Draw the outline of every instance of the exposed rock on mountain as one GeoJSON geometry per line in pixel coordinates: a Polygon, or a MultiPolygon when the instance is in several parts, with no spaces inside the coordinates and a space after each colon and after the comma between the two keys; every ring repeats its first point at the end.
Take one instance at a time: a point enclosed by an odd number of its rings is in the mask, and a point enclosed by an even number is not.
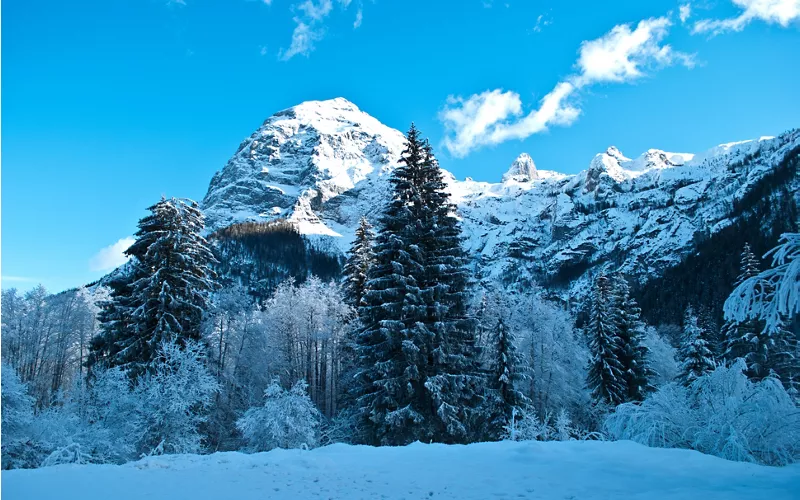
{"type": "MultiPolygon", "coordinates": [[[[789,155],[800,149],[800,131],[791,131],[780,136],[720,145],[700,154],[673,153],[652,149],[632,160],[612,146],[592,159],[587,169],[573,176],[537,169],[530,155],[521,154],[498,183],[458,180],[448,173],[446,179],[463,221],[465,244],[473,258],[478,279],[499,279],[510,286],[527,286],[535,281],[556,289],[564,299],[582,297],[593,273],[604,265],[622,270],[641,281],[660,274],[692,251],[696,240],[732,225],[741,214],[734,207],[745,197],[789,155]]],[[[362,214],[375,221],[383,206],[388,190],[388,174],[395,167],[403,149],[403,134],[382,124],[343,98],[308,102],[273,115],[242,144],[223,170],[215,175],[203,203],[210,229],[218,230],[237,222],[286,220],[315,247],[340,256],[348,246],[362,214]]],[[[800,182],[795,171],[778,187],[796,198],[800,182]]]]}

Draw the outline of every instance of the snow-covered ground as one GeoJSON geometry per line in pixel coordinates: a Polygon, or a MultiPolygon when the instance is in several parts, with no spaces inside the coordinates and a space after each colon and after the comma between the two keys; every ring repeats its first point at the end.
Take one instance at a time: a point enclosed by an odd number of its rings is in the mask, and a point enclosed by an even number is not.
{"type": "Polygon", "coordinates": [[[406,447],[380,448],[334,445],[310,451],[280,450],[250,455],[233,452],[203,456],[185,455],[153,457],[122,466],[102,465],[65,465],[35,470],[14,470],[2,472],[2,500],[58,499],[62,500],[125,499],[173,500],[246,499],[466,499],[517,498],[540,499],[749,499],[797,499],[800,494],[800,464],[780,468],[733,462],[687,450],[649,448],[628,441],[615,442],[503,442],[457,446],[414,444],[406,447]]]}

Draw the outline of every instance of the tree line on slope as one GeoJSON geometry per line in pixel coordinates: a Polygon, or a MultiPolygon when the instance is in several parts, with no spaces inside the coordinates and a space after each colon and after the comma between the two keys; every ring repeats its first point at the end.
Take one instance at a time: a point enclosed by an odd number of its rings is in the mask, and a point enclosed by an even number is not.
{"type": "MultiPolygon", "coordinates": [[[[24,362],[40,345],[20,337],[15,357],[4,357],[3,400],[3,426],[12,429],[3,442],[3,467],[20,467],[69,462],[118,462],[149,454],[242,449],[261,451],[277,447],[310,447],[336,441],[397,446],[415,441],[453,443],[503,439],[570,439],[597,436],[592,430],[620,436],[632,428],[629,421],[612,420],[616,408],[642,408],[679,385],[689,391],[730,380],[714,373],[738,370],[751,385],[735,394],[743,401],[754,391],[767,386],[795,406],[796,348],[773,319],[797,316],[796,305],[758,309],[777,297],[783,305],[797,298],[780,287],[796,271],[797,250],[779,250],[774,274],[754,273],[750,256],[737,293],[741,304],[732,308],[721,339],[713,336],[707,322],[689,311],[685,318],[680,370],[672,347],[644,323],[625,277],[604,272],[595,279],[589,324],[579,335],[568,313],[541,299],[538,289],[509,297],[499,285],[480,292],[472,281],[461,242],[460,227],[430,145],[412,125],[401,163],[391,176],[392,194],[375,231],[362,219],[344,269],[345,279],[341,285],[311,278],[301,283],[285,280],[265,301],[242,283],[217,277],[220,264],[203,235],[203,216],[191,200],[161,199],[141,221],[129,264],[110,281],[110,296],[101,302],[100,323],[83,371],[82,354],[70,386],[59,381],[58,396],[36,394],[37,407],[27,390],[39,376],[19,380],[13,371],[26,375],[24,362]]],[[[678,402],[691,406],[697,401],[687,396],[678,402]]],[[[784,438],[796,444],[796,434],[784,438]]]]}

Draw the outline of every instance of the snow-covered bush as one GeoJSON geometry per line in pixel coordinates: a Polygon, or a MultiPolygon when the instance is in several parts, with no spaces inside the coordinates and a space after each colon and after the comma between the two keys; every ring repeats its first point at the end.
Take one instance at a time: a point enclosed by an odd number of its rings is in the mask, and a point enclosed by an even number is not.
{"type": "Polygon", "coordinates": [[[284,390],[276,380],[265,390],[265,406],[248,409],[244,416],[237,421],[237,426],[242,433],[251,451],[266,451],[276,448],[290,449],[316,446],[318,441],[318,431],[321,415],[307,394],[307,384],[301,379],[289,390],[284,390]]]}
{"type": "Polygon", "coordinates": [[[648,327],[642,344],[649,349],[649,365],[656,374],[651,382],[653,386],[658,387],[662,386],[673,381],[678,374],[679,368],[676,358],[677,350],[653,327],[648,327]]]}
{"type": "Polygon", "coordinates": [[[50,420],[50,442],[57,446],[43,465],[52,465],[60,463],[123,463],[134,458],[136,443],[141,437],[141,405],[129,387],[129,380],[126,374],[118,368],[96,371],[91,385],[79,380],[61,407],[53,407],[40,418],[45,421],[50,420]],[[55,432],[62,432],[60,437],[54,436],[55,432]]]}
{"type": "Polygon", "coordinates": [[[33,408],[34,400],[28,393],[26,385],[22,383],[14,369],[9,365],[2,363],[0,394],[2,398],[2,468],[5,469],[37,466],[41,458],[42,452],[39,445],[32,439],[33,408]]]}
{"type": "Polygon", "coordinates": [[[590,433],[575,426],[568,412],[562,408],[555,416],[550,414],[540,417],[532,407],[516,409],[514,422],[505,427],[505,439],[516,441],[536,440],[541,441],[566,441],[586,438],[590,433]]]}
{"type": "Polygon", "coordinates": [[[674,383],[663,387],[640,404],[627,403],[619,406],[606,420],[605,429],[614,439],[629,439],[649,446],[687,448],[733,460],[753,462],[774,465],[783,465],[800,460],[800,412],[777,379],[769,378],[753,384],[744,373],[746,366],[740,359],[732,367],[717,367],[713,372],[699,378],[686,388],[674,383]]]}
{"type": "Polygon", "coordinates": [[[211,402],[218,385],[204,363],[204,355],[201,345],[194,342],[187,342],[184,348],[172,343],[161,343],[158,355],[153,367],[153,372],[142,377],[135,387],[134,395],[139,405],[141,437],[138,446],[139,451],[145,454],[180,453],[198,453],[201,448],[201,437],[199,427],[206,419],[205,411],[211,402]]]}

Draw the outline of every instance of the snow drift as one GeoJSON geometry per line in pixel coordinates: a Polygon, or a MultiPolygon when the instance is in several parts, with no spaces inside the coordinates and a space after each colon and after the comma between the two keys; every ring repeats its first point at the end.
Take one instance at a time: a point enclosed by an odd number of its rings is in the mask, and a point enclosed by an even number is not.
{"type": "Polygon", "coordinates": [[[415,444],[404,447],[369,447],[338,444],[310,451],[280,450],[250,455],[234,452],[205,455],[179,455],[152,457],[122,466],[100,465],[64,465],[40,469],[2,471],[3,500],[43,499],[84,500],[114,498],[118,500],[147,498],[152,500],[257,499],[413,499],[432,498],[460,500],[502,498],[555,499],[606,499],[610,498],[734,500],[760,498],[795,499],[800,487],[800,465],[777,468],[728,461],[687,450],[652,449],[628,441],[614,442],[573,441],[569,442],[500,442],[458,446],[415,444]]]}

